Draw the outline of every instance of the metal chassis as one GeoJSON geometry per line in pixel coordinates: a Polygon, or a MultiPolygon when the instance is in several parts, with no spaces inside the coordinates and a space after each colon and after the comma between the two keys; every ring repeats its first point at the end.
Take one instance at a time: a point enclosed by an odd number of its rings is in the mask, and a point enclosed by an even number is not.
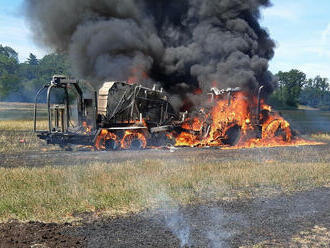
{"type": "Polygon", "coordinates": [[[69,132],[68,128],[70,124],[69,101],[68,87],[73,85],[75,89],[78,96],[77,98],[78,104],[77,108],[78,112],[78,124],[80,127],[85,119],[85,108],[84,104],[83,93],[81,89],[78,84],[80,82],[77,80],[68,80],[64,77],[60,76],[54,76],[51,82],[45,85],[38,90],[35,98],[34,109],[34,116],[33,120],[34,122],[33,131],[38,134],[36,135],[40,138],[44,140],[49,144],[57,144],[63,146],[70,144],[83,145],[92,145],[93,140],[96,132],[89,134],[81,134],[73,132],[69,132]],[[51,98],[52,90],[56,88],[64,89],[65,102],[66,122],[65,124],[62,115],[62,120],[61,131],[53,129],[52,121],[51,106],[51,98]],[[47,98],[46,98],[48,122],[48,130],[37,130],[37,122],[38,102],[40,95],[47,89],[47,98]]]}

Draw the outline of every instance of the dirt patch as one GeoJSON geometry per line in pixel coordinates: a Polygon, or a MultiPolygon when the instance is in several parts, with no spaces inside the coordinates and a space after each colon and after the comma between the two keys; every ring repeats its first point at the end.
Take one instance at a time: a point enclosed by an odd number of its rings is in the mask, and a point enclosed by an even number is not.
{"type": "Polygon", "coordinates": [[[84,214],[81,221],[76,224],[46,224],[37,222],[21,223],[14,221],[0,225],[0,247],[181,247],[251,247],[255,245],[262,247],[330,247],[330,188],[321,188],[311,191],[297,193],[291,196],[283,195],[271,198],[261,198],[243,201],[226,202],[224,201],[200,205],[174,207],[165,205],[159,209],[121,217],[100,218],[90,214],[84,214]]]}
{"type": "Polygon", "coordinates": [[[15,247],[19,248],[28,247],[41,247],[78,247],[86,247],[86,241],[84,237],[75,236],[68,232],[73,229],[72,224],[66,223],[61,225],[53,223],[30,222],[26,223],[21,223],[14,220],[7,223],[0,225],[0,248],[11,247],[15,247]]]}

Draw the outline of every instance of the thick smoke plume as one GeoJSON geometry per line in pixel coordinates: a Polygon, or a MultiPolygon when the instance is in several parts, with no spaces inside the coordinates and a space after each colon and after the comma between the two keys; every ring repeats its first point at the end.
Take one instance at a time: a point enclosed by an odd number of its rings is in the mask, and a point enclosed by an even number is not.
{"type": "Polygon", "coordinates": [[[260,27],[258,20],[260,16],[260,8],[270,6],[270,0],[125,0],[25,0],[26,15],[34,32],[36,40],[60,52],[68,53],[76,77],[87,79],[98,80],[127,80],[130,76],[142,79],[147,75],[152,81],[161,82],[166,91],[173,92],[183,89],[190,90],[197,88],[208,90],[212,85],[220,88],[235,87],[239,86],[253,91],[258,85],[264,85],[268,92],[272,91],[273,85],[273,78],[268,69],[268,62],[273,56],[274,43],[264,29],[260,27]]]}

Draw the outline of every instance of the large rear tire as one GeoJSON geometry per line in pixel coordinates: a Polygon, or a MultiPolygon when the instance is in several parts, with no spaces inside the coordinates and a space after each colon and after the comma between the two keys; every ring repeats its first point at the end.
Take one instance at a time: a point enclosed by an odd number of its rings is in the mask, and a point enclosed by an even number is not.
{"type": "Polygon", "coordinates": [[[225,136],[226,137],[223,141],[223,144],[227,145],[234,146],[239,142],[241,135],[241,127],[237,125],[235,125],[231,127],[226,131],[225,136]]]}
{"type": "Polygon", "coordinates": [[[118,147],[118,145],[116,141],[112,139],[109,139],[104,142],[105,150],[109,151],[116,150],[118,147]]]}

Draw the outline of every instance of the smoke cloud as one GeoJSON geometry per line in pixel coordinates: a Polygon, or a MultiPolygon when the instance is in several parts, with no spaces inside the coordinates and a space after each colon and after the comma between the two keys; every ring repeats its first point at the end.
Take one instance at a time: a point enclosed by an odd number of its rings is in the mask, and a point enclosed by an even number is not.
{"type": "Polygon", "coordinates": [[[86,79],[99,80],[126,80],[132,76],[139,78],[146,74],[153,82],[160,82],[166,90],[173,93],[177,92],[179,85],[185,84],[189,86],[183,89],[201,88],[207,90],[213,85],[219,88],[238,87],[253,90],[260,85],[264,85],[269,93],[273,88],[273,76],[268,70],[268,62],[274,55],[274,43],[258,21],[260,17],[260,8],[270,6],[270,0],[156,0],[46,0],[25,0],[26,15],[35,36],[35,40],[60,52],[68,53],[74,72],[75,76],[86,79]]]}

